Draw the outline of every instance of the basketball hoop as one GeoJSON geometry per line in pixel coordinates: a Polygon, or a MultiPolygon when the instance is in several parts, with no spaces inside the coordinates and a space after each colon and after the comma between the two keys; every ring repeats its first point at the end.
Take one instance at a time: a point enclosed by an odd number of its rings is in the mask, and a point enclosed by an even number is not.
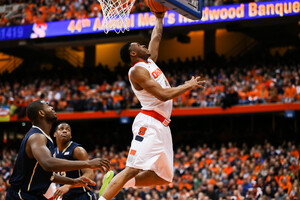
{"type": "Polygon", "coordinates": [[[135,2],[135,0],[98,0],[102,8],[103,18],[102,27],[103,25],[104,32],[107,34],[110,30],[114,30],[118,35],[121,31],[123,34],[126,30],[129,31],[129,27],[130,25],[129,20],[128,18],[131,10],[135,2]]]}

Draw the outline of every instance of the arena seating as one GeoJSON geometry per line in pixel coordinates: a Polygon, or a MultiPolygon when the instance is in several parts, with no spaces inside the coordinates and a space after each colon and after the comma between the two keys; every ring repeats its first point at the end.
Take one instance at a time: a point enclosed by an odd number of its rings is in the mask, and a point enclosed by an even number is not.
{"type": "MultiPolygon", "coordinates": [[[[179,59],[158,63],[163,70],[172,87],[177,86],[183,83],[192,76],[201,75],[207,82],[205,90],[200,89],[189,91],[174,100],[174,107],[214,107],[218,106],[225,109],[234,105],[248,105],[295,102],[300,100],[299,63],[299,59],[296,57],[298,50],[287,52],[285,56],[274,55],[276,56],[266,55],[262,58],[241,58],[237,60],[227,61],[221,57],[217,57],[213,58],[214,62],[209,61],[203,61],[199,58],[186,59],[184,62],[179,59]],[[253,60],[252,63],[248,60],[253,60]]],[[[9,106],[11,115],[17,114],[19,118],[25,117],[25,108],[32,100],[41,99],[48,101],[54,107],[57,112],[105,111],[108,110],[114,110],[119,111],[123,109],[140,108],[140,104],[131,91],[127,74],[128,68],[121,66],[117,66],[113,72],[102,66],[91,68],[87,71],[83,68],[64,67],[56,69],[39,71],[36,77],[24,66],[19,68],[10,74],[4,74],[1,76],[0,91],[0,106],[9,106]]]]}
{"type": "MultiPolygon", "coordinates": [[[[227,145],[223,144],[218,147],[204,144],[196,147],[192,147],[185,145],[175,150],[175,157],[174,180],[170,185],[144,188],[126,189],[122,190],[118,196],[118,199],[139,200],[146,200],[151,199],[160,200],[167,199],[171,200],[176,199],[196,199],[201,200],[210,199],[214,200],[225,199],[296,199],[299,194],[299,145],[292,142],[284,142],[277,146],[275,146],[267,142],[262,145],[258,144],[249,147],[245,142],[239,146],[229,141],[227,145]]],[[[117,173],[121,171],[125,166],[128,150],[117,152],[113,145],[109,148],[103,147],[95,147],[94,151],[89,153],[90,158],[97,157],[105,157],[110,159],[112,169],[117,173]]],[[[6,189],[9,185],[8,181],[11,173],[16,155],[16,151],[3,149],[0,155],[0,200],[4,199],[6,189]]],[[[104,174],[96,169],[95,178],[97,184],[94,188],[95,193],[98,193],[104,174]]]]}

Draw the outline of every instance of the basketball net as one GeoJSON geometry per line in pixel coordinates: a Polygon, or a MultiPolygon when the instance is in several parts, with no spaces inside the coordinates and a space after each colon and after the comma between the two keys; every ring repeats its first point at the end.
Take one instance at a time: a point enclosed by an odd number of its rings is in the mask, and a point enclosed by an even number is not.
{"type": "Polygon", "coordinates": [[[107,34],[110,30],[114,30],[118,35],[121,31],[123,34],[126,30],[129,31],[129,27],[130,23],[128,18],[131,10],[135,2],[135,0],[98,0],[102,8],[103,18],[102,27],[103,25],[104,32],[107,34]]]}

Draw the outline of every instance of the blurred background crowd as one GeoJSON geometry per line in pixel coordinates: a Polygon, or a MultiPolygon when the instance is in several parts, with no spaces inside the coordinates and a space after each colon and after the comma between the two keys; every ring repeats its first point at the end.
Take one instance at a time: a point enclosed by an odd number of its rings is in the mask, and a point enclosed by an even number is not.
{"type": "MultiPolygon", "coordinates": [[[[92,17],[102,17],[101,7],[97,0],[31,0],[27,1],[23,0],[0,0],[0,27],[3,26],[22,25],[27,24],[48,22],[55,21],[75,19],[82,19],[92,17]]],[[[241,3],[250,2],[255,0],[204,0],[203,3],[204,6],[213,6],[226,4],[241,3]]],[[[145,5],[144,0],[136,0],[134,5],[131,11],[132,13],[143,12],[148,12],[149,8],[145,5]]]]}
{"type": "MultiPolygon", "coordinates": [[[[200,57],[189,59],[183,61],[179,59],[166,62],[158,62],[158,64],[163,70],[172,87],[178,86],[191,78],[191,76],[200,75],[203,79],[207,81],[205,90],[201,89],[189,91],[174,99],[174,107],[205,107],[220,106],[225,109],[234,105],[251,105],[269,103],[286,103],[300,101],[300,82],[299,78],[300,70],[299,50],[290,50],[283,56],[277,55],[263,54],[258,57],[255,54],[254,57],[248,56],[226,61],[222,56],[215,56],[203,62],[200,57]]],[[[131,89],[128,79],[128,68],[120,65],[113,71],[104,66],[100,66],[88,69],[69,67],[64,66],[49,70],[43,70],[37,71],[35,67],[31,72],[29,67],[21,66],[10,74],[6,74],[0,75],[1,80],[0,87],[0,107],[9,107],[11,115],[17,114],[20,118],[25,116],[25,110],[27,105],[31,102],[37,99],[42,99],[49,102],[55,109],[58,112],[91,111],[99,111],[114,110],[119,112],[123,109],[141,108],[131,89]]]]}
{"type": "MultiPolygon", "coordinates": [[[[299,145],[292,142],[284,142],[277,146],[275,146],[266,141],[263,145],[257,144],[251,146],[245,143],[238,146],[233,143],[223,144],[219,146],[203,144],[196,147],[191,147],[187,145],[175,149],[174,180],[170,185],[162,186],[139,188],[130,188],[122,190],[115,199],[142,200],[161,200],[166,199],[170,200],[177,199],[183,200],[187,199],[192,200],[220,200],[224,199],[233,200],[254,199],[265,200],[274,199],[278,200],[299,199],[299,145]]],[[[102,147],[96,147],[93,151],[89,153],[90,158],[99,157],[104,157],[110,160],[112,169],[117,173],[125,167],[128,150],[118,151],[112,145],[110,148],[102,147]]],[[[4,199],[6,189],[10,186],[8,182],[16,156],[16,151],[3,149],[0,155],[0,200],[4,199]]],[[[95,178],[97,185],[93,188],[96,194],[99,192],[104,174],[97,170],[95,172],[95,178]]]]}

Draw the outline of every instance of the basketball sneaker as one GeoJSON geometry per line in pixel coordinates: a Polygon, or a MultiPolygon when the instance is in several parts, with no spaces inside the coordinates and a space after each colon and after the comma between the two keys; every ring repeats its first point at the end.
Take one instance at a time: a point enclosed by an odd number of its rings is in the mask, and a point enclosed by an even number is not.
{"type": "Polygon", "coordinates": [[[99,198],[101,197],[108,185],[111,181],[114,176],[114,172],[111,170],[107,172],[104,177],[104,180],[99,192],[99,198]]]}

